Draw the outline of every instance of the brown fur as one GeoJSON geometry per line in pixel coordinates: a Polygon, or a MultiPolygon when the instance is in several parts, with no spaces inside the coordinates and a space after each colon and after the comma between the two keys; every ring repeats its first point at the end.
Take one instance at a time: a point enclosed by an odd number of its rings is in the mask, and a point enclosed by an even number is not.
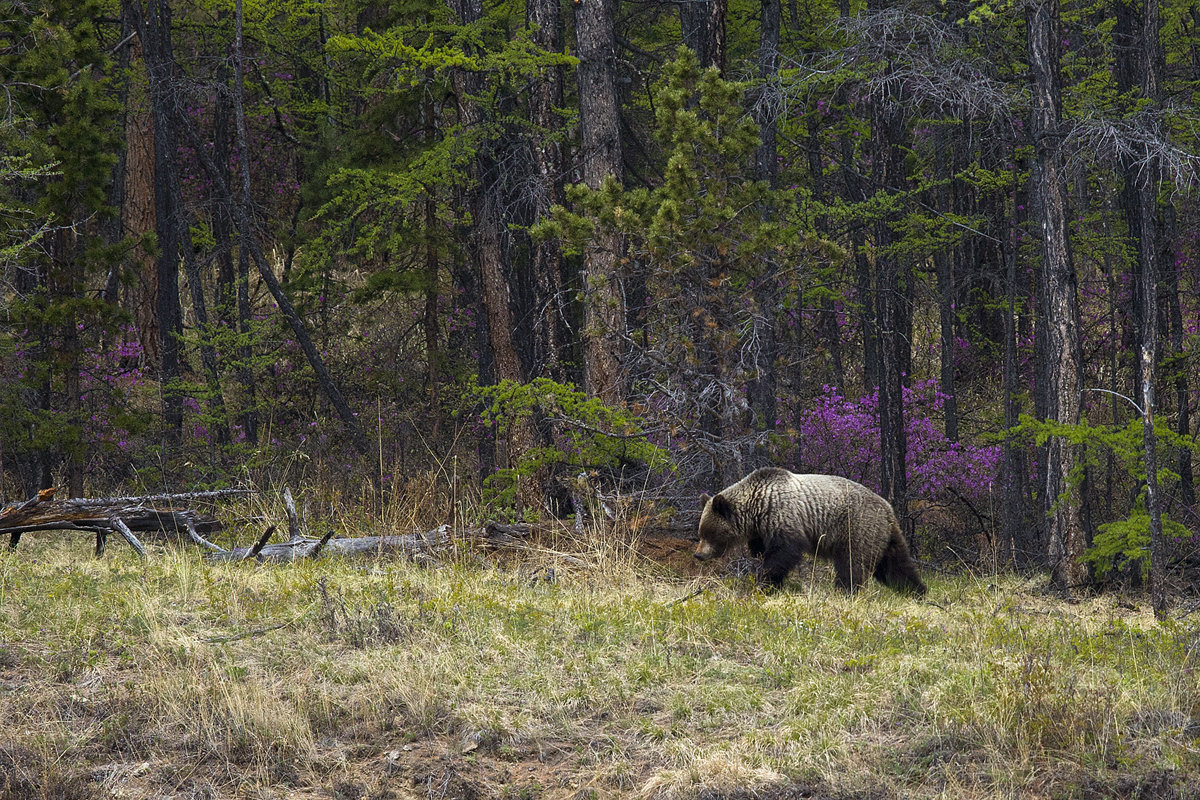
{"type": "Polygon", "coordinates": [[[695,557],[704,561],[721,555],[732,545],[746,542],[752,554],[763,556],[763,577],[777,588],[805,553],[831,560],[834,564],[837,585],[852,592],[858,589],[872,576],[897,591],[921,595],[926,592],[890,504],[865,486],[838,476],[794,473],[780,468],[761,468],[704,502],[695,557]]]}

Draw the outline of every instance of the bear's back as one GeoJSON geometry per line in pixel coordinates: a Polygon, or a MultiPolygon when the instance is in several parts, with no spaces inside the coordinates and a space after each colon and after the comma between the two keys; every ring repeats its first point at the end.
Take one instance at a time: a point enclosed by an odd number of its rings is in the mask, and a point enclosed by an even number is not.
{"type": "Polygon", "coordinates": [[[737,499],[733,506],[746,513],[746,522],[763,524],[772,529],[787,529],[811,539],[814,546],[820,537],[829,542],[840,540],[851,527],[873,530],[888,529],[893,515],[890,505],[882,497],[863,485],[841,476],[812,473],[794,473],[785,469],[770,467],[756,470],[725,492],[737,499]]]}

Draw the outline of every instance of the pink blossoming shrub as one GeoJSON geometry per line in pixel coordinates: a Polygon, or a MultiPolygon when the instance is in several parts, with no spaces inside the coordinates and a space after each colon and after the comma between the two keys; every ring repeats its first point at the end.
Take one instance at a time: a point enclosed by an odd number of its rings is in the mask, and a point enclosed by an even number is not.
{"type": "MultiPolygon", "coordinates": [[[[907,442],[907,475],[910,498],[932,500],[961,498],[978,507],[988,501],[997,482],[1002,450],[998,445],[978,445],[947,441],[939,420],[946,397],[940,390],[938,382],[932,378],[904,389],[905,426],[907,442]]],[[[842,397],[836,388],[827,385],[808,413],[804,415],[800,426],[796,468],[802,471],[838,474],[860,482],[876,491],[880,489],[880,437],[877,391],[856,399],[842,397]]]]}

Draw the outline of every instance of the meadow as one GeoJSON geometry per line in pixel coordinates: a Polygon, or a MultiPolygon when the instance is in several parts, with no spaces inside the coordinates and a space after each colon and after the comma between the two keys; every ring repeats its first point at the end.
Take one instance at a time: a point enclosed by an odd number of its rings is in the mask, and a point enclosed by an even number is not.
{"type": "Polygon", "coordinates": [[[1072,603],[1046,591],[1047,577],[928,572],[929,596],[916,601],[873,584],[853,597],[834,590],[827,567],[807,562],[780,592],[767,594],[718,563],[704,573],[687,566],[683,542],[648,543],[624,530],[588,530],[583,537],[548,537],[506,554],[484,552],[465,540],[433,562],[320,559],[287,565],[208,564],[194,548],[150,543],[145,561],[120,544],[96,560],[86,538],[61,534],[28,535],[15,552],[0,547],[0,799],[185,798],[645,798],[1192,798],[1200,795],[1200,616],[1184,603],[1159,625],[1143,598],[1099,594],[1072,603]]]}

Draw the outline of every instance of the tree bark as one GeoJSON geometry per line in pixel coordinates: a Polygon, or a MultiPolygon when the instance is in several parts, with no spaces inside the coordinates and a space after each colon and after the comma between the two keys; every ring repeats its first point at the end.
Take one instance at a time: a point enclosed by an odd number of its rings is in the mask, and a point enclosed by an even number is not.
{"type": "Polygon", "coordinates": [[[938,295],[941,348],[940,363],[940,390],[945,396],[943,410],[945,438],[953,443],[958,440],[958,420],[955,389],[954,328],[954,311],[953,307],[954,289],[951,258],[943,251],[939,251],[934,254],[938,295]]]}
{"type": "MultiPolygon", "coordinates": [[[[615,0],[581,0],[574,8],[578,65],[577,77],[580,112],[581,153],[584,184],[598,190],[609,175],[621,182],[623,171],[615,72],[616,66],[613,21],[615,0]]],[[[584,251],[584,332],[585,387],[589,393],[611,404],[619,404],[624,394],[619,353],[626,322],[626,311],[620,260],[623,248],[619,234],[598,231],[590,240],[584,251]]]]}
{"type": "MultiPolygon", "coordinates": [[[[537,186],[534,213],[535,219],[547,218],[551,206],[564,203],[563,180],[564,170],[561,140],[562,119],[557,110],[563,106],[564,69],[560,66],[552,66],[534,80],[530,100],[530,118],[537,141],[530,141],[537,186]]],[[[541,372],[556,380],[562,380],[562,347],[559,327],[565,316],[562,304],[562,258],[558,242],[550,239],[533,243],[535,330],[532,375],[541,372]]],[[[548,53],[562,53],[562,14],[558,0],[528,0],[526,7],[526,23],[532,30],[532,42],[548,53]]]]}
{"type": "MultiPolygon", "coordinates": [[[[1157,468],[1157,445],[1154,427],[1155,399],[1155,383],[1157,376],[1158,301],[1157,287],[1160,249],[1157,234],[1157,195],[1161,172],[1159,159],[1151,152],[1147,152],[1145,162],[1136,173],[1139,217],[1138,248],[1143,325],[1140,338],[1141,396],[1144,453],[1146,474],[1146,506],[1150,523],[1150,588],[1153,608],[1157,619],[1164,619],[1167,611],[1165,587],[1165,545],[1163,539],[1157,468]]],[[[1160,37],[1161,20],[1159,0],[1143,0],[1142,29],[1142,94],[1156,112],[1161,104],[1160,84],[1163,58],[1160,37]]],[[[1152,132],[1161,135],[1157,121],[1151,120],[1152,132]]]]}
{"type": "MultiPolygon", "coordinates": [[[[881,493],[892,505],[901,521],[911,549],[916,553],[907,501],[907,446],[903,397],[910,347],[908,303],[907,292],[909,282],[903,272],[900,256],[890,250],[895,240],[895,212],[881,216],[875,223],[876,315],[878,330],[878,408],[881,436],[881,493]]],[[[905,134],[902,97],[899,89],[893,89],[888,96],[872,103],[872,140],[875,147],[876,183],[885,192],[902,192],[906,184],[904,160],[905,134]]],[[[879,10],[879,0],[872,0],[867,7],[873,11],[879,10]]]]}
{"type": "MultiPolygon", "coordinates": [[[[129,27],[140,32],[130,42],[130,75],[125,114],[125,164],[121,214],[122,229],[125,235],[141,239],[156,229],[155,216],[155,167],[153,118],[150,110],[145,71],[144,22],[139,0],[122,0],[122,16],[129,27]]],[[[139,341],[148,363],[156,363],[160,361],[159,336],[156,308],[157,286],[157,262],[140,242],[132,251],[134,279],[128,290],[128,302],[139,341]]]]}
{"type": "MultiPolygon", "coordinates": [[[[1191,437],[1190,408],[1190,395],[1188,381],[1188,372],[1183,364],[1187,354],[1184,339],[1183,315],[1179,287],[1179,267],[1174,261],[1174,226],[1175,209],[1169,205],[1164,210],[1164,219],[1160,266],[1161,273],[1165,280],[1162,293],[1165,297],[1169,318],[1173,378],[1177,410],[1176,432],[1183,441],[1191,437]]],[[[1183,506],[1190,510],[1195,504],[1195,494],[1191,447],[1181,446],[1177,450],[1176,458],[1179,477],[1180,500],[1183,506]]]]}
{"type": "MultiPolygon", "coordinates": [[[[1043,330],[1042,375],[1047,419],[1064,424],[1078,424],[1081,412],[1080,391],[1082,358],[1078,291],[1067,228],[1068,206],[1065,171],[1061,149],[1061,78],[1059,68],[1059,8],[1057,0],[1036,0],[1026,8],[1029,65],[1033,82],[1033,106],[1030,129],[1037,159],[1033,185],[1041,232],[1040,308],[1039,327],[1043,330]]],[[[1069,485],[1070,475],[1078,460],[1077,447],[1055,435],[1048,442],[1041,476],[1043,481],[1043,507],[1049,520],[1048,553],[1053,585],[1069,592],[1083,584],[1087,575],[1081,560],[1085,544],[1079,513],[1078,492],[1069,485]]]]}
{"type": "MultiPolygon", "coordinates": [[[[511,288],[504,269],[504,257],[501,238],[504,223],[502,217],[501,181],[496,173],[499,168],[489,154],[489,145],[486,141],[479,144],[470,168],[471,187],[467,200],[472,213],[471,234],[475,244],[468,251],[482,282],[482,297],[488,324],[497,380],[524,381],[524,375],[514,341],[511,307],[511,288]]],[[[453,78],[458,102],[460,124],[466,129],[477,129],[485,123],[485,116],[476,99],[483,89],[484,81],[482,74],[460,69],[453,78]]],[[[482,0],[450,0],[450,6],[465,26],[477,22],[482,16],[482,0]]]]}
{"type": "MultiPolygon", "coordinates": [[[[178,287],[179,262],[183,264],[198,330],[200,354],[216,436],[214,444],[226,443],[229,439],[219,375],[216,349],[212,343],[202,279],[193,252],[189,223],[184,202],[176,152],[178,143],[175,131],[177,103],[174,84],[175,66],[171,34],[171,9],[167,0],[152,0],[148,19],[146,62],[151,79],[150,92],[154,119],[156,156],[154,177],[156,209],[166,211],[167,217],[156,214],[156,226],[162,243],[162,229],[170,227],[168,246],[174,250],[171,266],[159,263],[160,313],[166,303],[173,305],[175,317],[172,321],[177,337],[182,334],[182,317],[178,287]],[[169,158],[158,159],[160,136],[169,158]],[[169,271],[171,276],[164,288],[163,281],[169,271]]],[[[173,348],[174,368],[179,370],[180,342],[176,337],[173,348]]],[[[164,388],[164,401],[173,395],[164,388]]],[[[167,257],[168,247],[163,247],[162,256],[167,257]]],[[[169,355],[164,341],[163,356],[169,355]]],[[[182,424],[182,407],[178,414],[182,424]]]]}
{"type": "Polygon", "coordinates": [[[1029,539],[1028,517],[1024,512],[1025,485],[1028,472],[1025,449],[1014,439],[1011,432],[1019,423],[1019,397],[1021,389],[1017,352],[1018,319],[1016,305],[1018,290],[1017,264],[1018,236],[1022,221],[1015,212],[1021,204],[1016,189],[1011,204],[1014,218],[1006,225],[1002,248],[1006,274],[1007,310],[1005,317],[1005,354],[1003,387],[1005,434],[1002,471],[1003,491],[1002,509],[1003,539],[1007,551],[1001,560],[1005,562],[1012,560],[1017,566],[1027,566],[1033,559],[1035,549],[1029,539]]]}
{"type": "MultiPolygon", "coordinates": [[[[779,307],[778,266],[774,259],[769,257],[763,261],[761,272],[754,280],[754,292],[757,309],[753,323],[757,332],[756,339],[762,343],[754,376],[747,388],[755,428],[759,431],[770,431],[775,428],[777,413],[776,393],[777,389],[776,361],[779,347],[776,327],[779,307]]],[[[760,130],[761,142],[755,153],[755,178],[774,189],[778,179],[777,142],[777,81],[781,16],[779,0],[762,0],[757,75],[759,83],[753,113],[760,130]]],[[[752,467],[766,466],[770,459],[763,435],[752,457],[752,467]]],[[[773,219],[779,210],[768,206],[759,210],[764,219],[773,219]]]]}
{"type": "Polygon", "coordinates": [[[164,443],[169,462],[179,444],[182,430],[182,395],[178,382],[180,378],[180,336],[182,332],[178,277],[181,248],[177,219],[182,212],[177,195],[172,192],[168,175],[173,168],[176,152],[170,93],[170,43],[171,9],[168,0],[149,0],[143,33],[154,129],[155,197],[155,220],[158,243],[156,309],[160,334],[161,372],[160,376],[164,426],[164,443]]]}
{"type": "MultiPolygon", "coordinates": [[[[726,30],[726,23],[728,0],[684,0],[680,5],[680,20],[684,43],[695,52],[702,67],[716,67],[723,75],[725,70],[726,30]]],[[[778,7],[778,0],[764,0],[773,3],[778,7]]]]}
{"type": "MultiPolygon", "coordinates": [[[[234,197],[227,191],[215,197],[212,225],[216,244],[217,276],[215,286],[215,305],[218,322],[228,333],[236,332],[238,341],[236,375],[240,389],[237,412],[245,439],[251,445],[258,444],[258,418],[253,366],[254,352],[251,333],[251,311],[249,293],[248,251],[245,247],[239,248],[237,263],[234,257],[234,197]]],[[[220,171],[220,184],[229,187],[229,177],[232,104],[227,92],[218,92],[215,99],[213,161],[210,171],[220,171]]],[[[228,69],[223,66],[219,74],[224,84],[228,69]]]]}

